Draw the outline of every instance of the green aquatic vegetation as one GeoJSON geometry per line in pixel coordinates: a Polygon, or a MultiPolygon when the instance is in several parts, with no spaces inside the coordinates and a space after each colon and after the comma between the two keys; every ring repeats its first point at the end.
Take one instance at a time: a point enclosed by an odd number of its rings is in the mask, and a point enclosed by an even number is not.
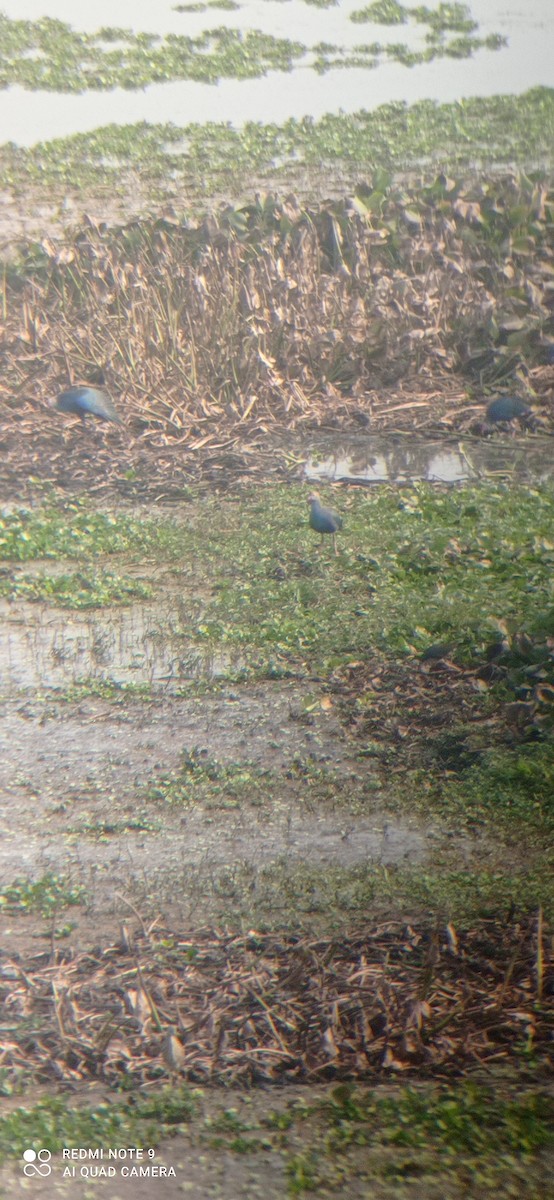
{"type": "Polygon", "coordinates": [[[113,1098],[97,1104],[80,1106],[61,1097],[46,1097],[31,1108],[21,1107],[0,1116],[0,1156],[4,1161],[20,1159],[25,1149],[32,1148],[39,1150],[46,1145],[55,1156],[64,1146],[113,1147],[128,1145],[156,1146],[162,1138],[178,1131],[180,1126],[188,1125],[197,1107],[194,1095],[188,1088],[166,1089],[147,1097],[134,1097],[128,1101],[113,1098]]]}
{"type": "Polygon", "coordinates": [[[134,702],[138,704],[152,700],[154,693],[151,685],[146,683],[122,683],[109,679],[92,677],[79,679],[62,689],[54,688],[52,694],[57,702],[68,704],[78,703],[86,698],[94,697],[109,701],[111,705],[116,706],[130,705],[134,702]]]}
{"type": "MultiPolygon", "coordinates": [[[[168,177],[204,206],[206,193],[222,190],[244,197],[246,177],[267,175],[273,189],[279,179],[284,183],[301,165],[316,172],[332,167],[342,181],[384,168],[391,170],[418,166],[422,160],[431,160],[452,171],[474,165],[476,160],[502,164],[516,160],[522,165],[553,162],[554,89],[536,88],[520,96],[499,96],[466,100],[447,105],[425,100],[410,106],[398,101],[368,112],[328,114],[318,120],[309,117],[288,120],[282,125],[247,122],[238,130],[225,123],[192,124],[184,127],[165,125],[106,126],[91,133],[78,134],[25,148],[9,144],[0,147],[0,182],[3,187],[45,189],[50,199],[52,187],[101,188],[134,184],[135,172],[140,172],[142,187],[154,195],[168,177]]],[[[363,47],[366,66],[371,66],[380,47],[368,44],[363,47]]],[[[314,59],[317,69],[328,69],[332,49],[314,59]]]]}
{"type": "Polygon", "coordinates": [[[499,48],[501,44],[505,44],[502,39],[497,45],[487,46],[487,40],[472,38],[467,35],[462,35],[451,40],[448,44],[444,46],[444,54],[448,57],[463,59],[469,57],[478,49],[484,46],[491,49],[499,48]]]}
{"type": "Polygon", "coordinates": [[[469,6],[462,3],[440,3],[434,10],[425,5],[408,8],[409,14],[419,23],[429,25],[432,31],[439,33],[446,31],[455,31],[461,33],[471,33],[479,27],[471,16],[469,6]]]}
{"type": "MultiPolygon", "coordinates": [[[[480,49],[499,50],[506,44],[506,39],[500,35],[494,34],[481,38],[462,35],[447,42],[431,33],[427,48],[422,50],[413,50],[403,43],[390,43],[379,47],[380,54],[409,67],[443,57],[469,58],[480,49]]],[[[367,66],[378,65],[378,60],[366,62],[364,56],[359,53],[364,47],[354,47],[354,53],[332,60],[325,64],[328,70],[330,66],[336,67],[367,66]]],[[[352,20],[361,20],[358,16],[352,15],[352,20]]]]}
{"type": "MultiPolygon", "coordinates": [[[[498,50],[507,44],[507,39],[496,33],[482,38],[474,35],[479,26],[471,17],[467,5],[455,3],[441,3],[435,11],[424,5],[413,8],[405,7],[396,0],[376,0],[376,2],[351,13],[349,19],[355,23],[369,22],[390,25],[404,25],[412,18],[417,24],[429,26],[425,38],[427,49],[413,49],[401,43],[373,47],[373,51],[409,67],[443,57],[469,58],[480,49],[498,50]],[[448,41],[445,36],[449,32],[456,32],[459,36],[448,41]]],[[[357,47],[358,52],[363,48],[357,47]]]]}
{"type": "Polygon", "coordinates": [[[153,833],[160,832],[161,827],[160,823],[145,816],[139,816],[132,818],[126,818],[107,820],[99,820],[89,819],[81,822],[76,826],[68,827],[68,834],[76,833],[80,836],[88,837],[101,841],[108,841],[111,837],[136,832],[149,832],[153,833]]]}
{"type": "MultiPolygon", "coordinates": [[[[437,1155],[453,1165],[453,1156],[459,1156],[477,1177],[486,1164],[489,1170],[498,1164],[499,1156],[528,1155],[554,1143],[552,1124],[554,1104],[547,1092],[534,1092],[521,1096],[504,1096],[498,1087],[473,1080],[466,1080],[456,1084],[423,1090],[407,1088],[399,1095],[379,1096],[375,1093],[357,1091],[352,1085],[342,1084],[333,1089],[332,1098],[321,1103],[321,1114],[331,1128],[327,1151],[346,1149],[354,1136],[366,1143],[418,1149],[428,1158],[437,1155]]],[[[396,1174],[400,1177],[406,1173],[398,1158],[396,1174]]]]}
{"type": "Polygon", "coordinates": [[[258,806],[263,803],[272,782],[271,773],[250,762],[232,763],[219,763],[196,749],[184,754],[180,769],[160,778],[150,785],[147,793],[150,800],[187,807],[198,804],[226,808],[240,808],[246,803],[258,806]]]}
{"type": "Polygon", "coordinates": [[[434,37],[443,35],[446,31],[454,31],[464,35],[477,31],[478,25],[471,16],[469,6],[459,3],[440,3],[436,9],[431,9],[425,5],[410,7],[403,5],[396,0],[375,0],[375,2],[350,14],[350,19],[355,22],[368,22],[389,25],[406,24],[411,18],[419,24],[429,25],[430,35],[434,37]]]}
{"type": "Polygon", "coordinates": [[[174,7],[173,11],[181,13],[192,13],[203,12],[212,9],[218,9],[228,11],[238,10],[241,6],[236,0],[206,0],[206,2],[193,3],[187,4],[181,4],[174,7]]]}
{"type": "Polygon", "coordinates": [[[438,1088],[431,1086],[365,1092],[347,1083],[337,1085],[330,1096],[292,1116],[292,1128],[299,1124],[304,1136],[287,1160],[288,1196],[300,1196],[343,1194],[362,1180],[367,1193],[389,1198],[413,1189],[417,1195],[445,1196],[497,1194],[523,1200],[533,1200],[544,1193],[549,1163],[540,1160],[540,1151],[551,1147],[552,1100],[546,1089],[521,1092],[519,1084],[500,1078],[491,1085],[468,1079],[438,1088]]]}
{"type": "Polygon", "coordinates": [[[31,576],[19,575],[14,578],[0,578],[0,595],[12,600],[40,601],[75,610],[87,610],[118,604],[130,604],[136,601],[150,598],[153,593],[151,586],[136,579],[119,575],[104,569],[91,572],[82,571],[57,575],[39,574],[31,576]]]}
{"type": "MultiPolygon", "coordinates": [[[[284,856],[266,864],[252,864],[241,861],[230,864],[208,883],[210,899],[223,919],[233,928],[254,928],[265,931],[310,929],[340,930],[380,918],[383,913],[424,913],[428,919],[463,924],[477,920],[505,917],[507,912],[534,913],[541,906],[548,921],[554,916],[554,886],[551,855],[535,852],[522,867],[511,862],[482,867],[475,859],[464,870],[438,855],[426,866],[406,866],[368,862],[350,866],[314,865],[284,856]]],[[[183,879],[173,877],[172,886],[186,892],[191,886],[185,874],[183,879]]],[[[514,828],[515,837],[525,837],[525,826],[514,828]]],[[[488,830],[485,826],[480,832],[486,838],[488,830]]]]}
{"type": "Polygon", "coordinates": [[[408,12],[405,7],[396,0],[374,0],[374,2],[365,7],[352,13],[350,19],[356,22],[368,22],[389,25],[405,24],[408,19],[408,12]]]}
{"type": "Polygon", "coordinates": [[[24,562],[45,558],[91,559],[100,555],[113,555],[125,552],[137,555],[171,554],[171,545],[175,543],[174,532],[168,522],[161,530],[156,521],[146,521],[124,515],[96,511],[85,502],[74,501],[60,506],[51,505],[41,509],[19,509],[0,517],[0,561],[24,562]]]}
{"type": "Polygon", "coordinates": [[[525,826],[528,831],[535,831],[548,838],[554,829],[554,743],[549,739],[542,743],[525,744],[513,749],[495,749],[484,754],[478,763],[469,767],[458,780],[448,782],[444,788],[441,803],[451,813],[457,810],[467,821],[495,818],[496,823],[514,829],[525,826]]]}
{"type": "MultiPolygon", "coordinates": [[[[280,791],[289,798],[293,794],[299,797],[305,810],[319,811],[324,806],[344,805],[345,776],[338,771],[318,766],[309,758],[294,757],[281,771],[266,769],[251,761],[222,762],[210,757],[206,751],[196,748],[183,754],[181,765],[177,770],[152,780],[146,791],[147,798],[155,803],[159,802],[186,807],[198,805],[208,808],[242,809],[247,805],[259,808],[269,803],[276,806],[280,791]]],[[[379,790],[379,778],[366,773],[363,777],[351,774],[348,779],[348,806],[350,811],[365,811],[369,797],[373,799],[379,790]]],[[[309,720],[309,712],[292,715],[291,720],[309,720]]]]}
{"type": "MultiPolygon", "coordinates": [[[[451,641],[459,661],[471,661],[490,641],[500,620],[532,637],[544,630],[544,618],[551,608],[552,558],[549,537],[554,519],[554,491],[549,487],[486,485],[442,493],[422,483],[399,493],[393,487],[349,495],[338,559],[326,552],[306,523],[305,491],[283,486],[244,496],[240,510],[211,495],[195,511],[194,521],[152,520],[95,512],[84,504],[17,512],[4,517],[2,557],[17,561],[57,557],[94,559],[94,570],[23,583],[58,602],[73,598],[84,606],[148,594],[148,584],[109,573],[98,557],[124,553],[129,561],[142,562],[145,555],[174,567],[187,563],[187,577],[180,585],[192,598],[190,634],[196,646],[240,652],[260,670],[303,669],[303,663],[324,670],[348,654],[359,655],[372,646],[386,652],[413,652],[439,641],[451,641]]],[[[1,580],[6,595],[17,585],[10,574],[1,580]]]]}
{"type": "MultiPolygon", "coordinates": [[[[256,78],[272,70],[290,71],[305,58],[310,48],[297,41],[274,37],[256,30],[241,31],[223,26],[189,37],[172,33],[162,38],[152,34],[136,34],[126,29],[105,27],[94,33],[77,32],[63,22],[45,17],[38,21],[15,20],[0,13],[0,88],[16,84],[30,90],[54,90],[64,92],[111,89],[117,87],[136,89],[167,80],[186,79],[215,83],[221,78],[256,78]]],[[[497,50],[504,42],[502,38],[482,40],[468,37],[475,24],[460,18],[457,5],[445,5],[430,22],[431,32],[439,36],[425,52],[409,54],[405,49],[396,55],[387,47],[387,56],[408,65],[445,53],[463,56],[485,46],[497,50]],[[454,42],[442,44],[444,32],[453,29],[464,34],[454,42]]],[[[411,13],[395,0],[379,0],[374,4],[351,15],[356,22],[374,20],[390,24],[405,23],[411,13]]],[[[317,58],[313,65],[318,71],[335,67],[374,67],[373,57],[366,63],[364,55],[342,46],[332,59],[317,58]]],[[[214,9],[232,10],[238,7],[235,0],[206,0],[177,7],[180,12],[198,12],[214,9]]],[[[420,8],[415,16],[419,23],[427,20],[425,8],[420,8]]],[[[326,8],[333,0],[308,0],[326,8]]]]}
{"type": "MultiPolygon", "coordinates": [[[[248,78],[262,75],[269,70],[291,70],[307,51],[302,44],[253,30],[244,32],[224,27],[204,31],[194,38],[173,34],[160,38],[152,34],[135,34],[130,30],[105,28],[94,34],[79,33],[63,22],[44,18],[36,22],[15,20],[0,13],[0,88],[17,84],[27,89],[78,92],[119,87],[137,89],[152,83],[176,79],[192,79],[215,83],[222,77],[248,78]]],[[[215,8],[230,8],[232,0],[216,0],[215,8]]]]}
{"type": "Polygon", "coordinates": [[[358,655],[370,646],[395,652],[408,649],[418,637],[424,611],[426,644],[453,638],[462,659],[486,643],[498,618],[530,625],[550,598],[551,564],[548,548],[541,548],[540,537],[547,539],[553,515],[554,497],[549,489],[532,494],[523,489],[471,489],[445,496],[423,486],[399,495],[392,488],[351,499],[338,560],[320,551],[290,490],[272,492],[271,523],[268,529],[266,497],[250,503],[248,525],[215,517],[209,535],[199,528],[188,531],[189,555],[206,583],[216,572],[217,584],[195,629],[195,638],[213,645],[218,643],[262,650],[275,662],[317,664],[322,669],[348,653],[358,655]]]}
{"type": "Polygon", "coordinates": [[[411,1184],[421,1190],[422,1178],[430,1194],[459,1195],[471,1188],[480,1194],[493,1188],[501,1195],[526,1199],[546,1194],[548,1164],[536,1167],[536,1154],[552,1145],[552,1100],[546,1088],[512,1074],[490,1080],[460,1080],[448,1083],[369,1089],[345,1083],[294,1099],[257,1104],[254,1092],[238,1110],[230,1107],[230,1098],[184,1088],[150,1089],[147,1097],[110,1097],[109,1102],[75,1104],[64,1097],[47,1097],[32,1106],[20,1106],[0,1117],[0,1152],[3,1159],[18,1160],[26,1148],[48,1146],[56,1156],[64,1146],[156,1146],[174,1133],[187,1132],[211,1157],[220,1145],[228,1152],[260,1151],[260,1170],[265,1168],[268,1151],[284,1159],[288,1195],[343,1194],[351,1186],[376,1187],[384,1198],[411,1184]]]}
{"type": "Polygon", "coordinates": [[[404,65],[409,66],[417,65],[418,62],[423,61],[423,56],[419,52],[411,50],[406,44],[400,43],[391,43],[382,48],[386,56],[404,65]]]}
{"type": "Polygon", "coordinates": [[[17,912],[38,912],[44,917],[52,916],[61,909],[82,904],[85,898],[85,888],[75,884],[67,877],[51,873],[48,873],[35,881],[19,879],[2,888],[0,892],[0,911],[17,912]]]}

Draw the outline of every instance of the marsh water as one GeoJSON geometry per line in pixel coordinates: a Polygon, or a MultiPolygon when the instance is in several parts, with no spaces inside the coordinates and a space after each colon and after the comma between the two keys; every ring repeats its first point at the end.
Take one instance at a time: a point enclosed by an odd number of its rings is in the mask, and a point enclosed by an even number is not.
{"type": "Polygon", "coordinates": [[[554,478],[554,439],[547,437],[528,438],[470,439],[466,442],[427,441],[409,435],[322,440],[311,447],[303,470],[307,481],[371,484],[376,483],[408,484],[420,481],[451,484],[484,480],[513,479],[518,482],[541,483],[554,478]]]}
{"type": "Polygon", "coordinates": [[[58,688],[73,684],[84,678],[101,679],[107,677],[117,685],[139,684],[166,687],[169,691],[194,679],[216,679],[241,665],[239,657],[192,646],[186,635],[186,619],[179,596],[175,594],[153,604],[99,610],[95,612],[69,612],[43,604],[15,601],[0,604],[0,656],[3,689],[58,688]]]}
{"type": "Polygon", "coordinates": [[[552,48],[554,33],[554,6],[551,0],[516,0],[508,7],[503,0],[473,0],[468,7],[482,37],[497,33],[508,41],[500,50],[480,49],[469,58],[440,58],[410,67],[388,58],[373,69],[350,66],[316,73],[311,66],[311,49],[322,42],[348,48],[376,40],[382,45],[402,43],[415,50],[424,45],[426,27],[409,21],[402,26],[351,22],[351,13],[360,8],[360,0],[346,0],[324,7],[299,0],[246,0],[230,12],[203,4],[202,11],[180,12],[171,0],[100,0],[94,5],[76,5],[69,0],[4,0],[2,7],[9,17],[35,20],[45,15],[67,22],[77,30],[93,32],[106,25],[153,33],[198,37],[203,31],[222,27],[239,31],[258,30],[276,38],[295,39],[307,47],[305,58],[289,73],[270,71],[257,79],[222,78],[216,84],[187,80],[158,83],[141,90],[84,91],[80,94],[28,91],[16,86],[0,92],[0,116],[4,140],[26,146],[111,124],[126,125],[142,121],[171,123],[180,126],[195,122],[221,121],[239,125],[247,121],[280,122],[292,117],[319,117],[328,112],[370,110],[387,102],[431,99],[441,102],[458,101],[466,97],[521,93],[532,87],[552,85],[552,48]]]}

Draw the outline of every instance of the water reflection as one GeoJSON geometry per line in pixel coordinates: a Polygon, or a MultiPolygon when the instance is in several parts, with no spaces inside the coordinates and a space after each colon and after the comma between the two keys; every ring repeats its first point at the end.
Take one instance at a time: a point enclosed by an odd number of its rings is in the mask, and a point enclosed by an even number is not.
{"type": "Polygon", "coordinates": [[[454,483],[506,476],[523,481],[544,482],[554,477],[554,442],[547,438],[516,440],[509,439],[471,441],[449,445],[442,442],[418,441],[412,438],[358,438],[350,440],[342,439],[340,443],[321,442],[311,447],[304,469],[305,479],[312,481],[339,481],[367,483],[385,482],[403,484],[419,481],[454,483]]]}
{"type": "Polygon", "coordinates": [[[70,613],[28,603],[4,603],[0,604],[0,662],[2,666],[2,685],[17,688],[64,687],[84,678],[108,678],[117,684],[164,684],[169,688],[197,678],[213,679],[240,665],[232,656],[191,645],[170,613],[161,611],[161,606],[140,606],[97,613],[70,613]]]}

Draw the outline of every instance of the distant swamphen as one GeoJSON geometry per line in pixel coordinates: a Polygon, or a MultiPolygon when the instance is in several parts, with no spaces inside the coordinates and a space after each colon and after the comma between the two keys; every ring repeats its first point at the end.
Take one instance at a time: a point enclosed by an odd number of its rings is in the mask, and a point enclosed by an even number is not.
{"type": "Polygon", "coordinates": [[[341,517],[332,510],[321,505],[320,499],[317,493],[312,493],[308,498],[307,502],[310,508],[309,524],[312,529],[322,535],[331,534],[333,539],[333,544],[335,555],[338,554],[336,543],[336,532],[342,528],[343,522],[341,517]]]}
{"type": "Polygon", "coordinates": [[[103,421],[121,424],[121,420],[111,400],[104,391],[90,386],[74,386],[61,393],[57,400],[56,406],[59,411],[80,416],[84,425],[89,415],[103,421]]]}
{"type": "Polygon", "coordinates": [[[516,419],[521,419],[530,415],[531,411],[529,406],[525,401],[518,397],[510,396],[499,396],[488,404],[486,411],[486,418],[487,422],[496,424],[503,423],[508,423],[516,419]]]}

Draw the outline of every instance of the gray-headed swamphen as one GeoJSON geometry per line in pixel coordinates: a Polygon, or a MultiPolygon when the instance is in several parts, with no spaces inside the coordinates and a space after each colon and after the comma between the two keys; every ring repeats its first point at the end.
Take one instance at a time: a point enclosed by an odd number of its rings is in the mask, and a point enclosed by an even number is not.
{"type": "Polygon", "coordinates": [[[61,393],[57,400],[56,406],[59,411],[80,416],[85,425],[87,416],[92,416],[102,421],[122,424],[121,419],[108,395],[103,390],[93,387],[85,385],[81,386],[74,386],[61,393]]]}
{"type": "Polygon", "coordinates": [[[498,397],[489,403],[486,410],[486,418],[487,422],[495,424],[508,423],[514,420],[524,418],[530,415],[531,411],[529,406],[525,401],[518,397],[505,395],[498,397]]]}
{"type": "Polygon", "coordinates": [[[336,543],[336,532],[342,528],[343,522],[342,518],[332,510],[321,505],[318,493],[312,493],[308,498],[307,502],[310,508],[309,524],[312,529],[322,535],[331,534],[333,539],[333,544],[335,555],[338,554],[336,543]]]}

